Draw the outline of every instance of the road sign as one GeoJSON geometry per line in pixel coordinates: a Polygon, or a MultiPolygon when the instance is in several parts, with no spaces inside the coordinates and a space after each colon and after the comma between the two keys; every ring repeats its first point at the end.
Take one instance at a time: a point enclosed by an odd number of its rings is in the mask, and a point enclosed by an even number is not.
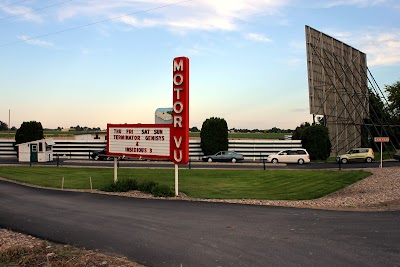
{"type": "Polygon", "coordinates": [[[389,137],[374,137],[374,142],[390,142],[390,141],[389,137]]]}

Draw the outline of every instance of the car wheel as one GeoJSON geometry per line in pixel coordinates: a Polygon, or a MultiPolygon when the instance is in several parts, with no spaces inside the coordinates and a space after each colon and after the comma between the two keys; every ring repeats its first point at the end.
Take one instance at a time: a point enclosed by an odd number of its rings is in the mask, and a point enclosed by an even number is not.
{"type": "Polygon", "coordinates": [[[236,158],[233,158],[231,159],[232,163],[236,163],[237,162],[236,158]]]}
{"type": "Polygon", "coordinates": [[[366,162],[369,163],[373,162],[372,161],[372,158],[368,157],[367,159],[366,157],[366,162]]]}
{"type": "Polygon", "coordinates": [[[341,163],[345,164],[349,161],[345,158],[343,158],[342,160],[341,158],[341,163]]]}
{"type": "Polygon", "coordinates": [[[299,159],[298,162],[299,166],[300,165],[304,164],[304,159],[299,159]]]}
{"type": "Polygon", "coordinates": [[[208,158],[208,162],[212,162],[213,161],[212,158],[208,158]]]}
{"type": "Polygon", "coordinates": [[[278,163],[278,159],[274,158],[274,160],[273,158],[271,162],[273,163],[276,164],[278,163]]]}
{"type": "Polygon", "coordinates": [[[99,160],[99,156],[97,154],[94,158],[94,160],[99,160]]]}

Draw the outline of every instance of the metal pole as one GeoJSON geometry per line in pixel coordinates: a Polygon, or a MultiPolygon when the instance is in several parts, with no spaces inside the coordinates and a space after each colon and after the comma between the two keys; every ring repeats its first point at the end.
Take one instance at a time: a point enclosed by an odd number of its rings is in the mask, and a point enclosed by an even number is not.
{"type": "Polygon", "coordinates": [[[9,119],[8,123],[9,121],[8,128],[8,138],[11,139],[10,136],[10,127],[11,129],[10,122],[10,108],[9,110],[9,119]]]}
{"type": "Polygon", "coordinates": [[[383,155],[382,146],[383,142],[380,142],[381,157],[380,169],[381,168],[383,167],[382,163],[383,165],[383,155]]]}
{"type": "Polygon", "coordinates": [[[178,166],[180,165],[176,164],[175,165],[175,196],[178,196],[178,192],[179,192],[178,188],[179,178],[179,170],[178,166]]]}
{"type": "Polygon", "coordinates": [[[118,166],[117,162],[117,158],[115,156],[114,158],[114,182],[115,184],[118,180],[117,175],[117,171],[118,167],[117,164],[118,166]]]}

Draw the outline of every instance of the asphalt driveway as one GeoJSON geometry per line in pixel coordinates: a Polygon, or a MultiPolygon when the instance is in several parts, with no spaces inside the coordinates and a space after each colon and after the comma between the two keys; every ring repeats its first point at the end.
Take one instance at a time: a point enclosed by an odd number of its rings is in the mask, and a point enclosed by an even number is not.
{"type": "Polygon", "coordinates": [[[400,212],[363,213],[359,212],[341,212],[290,208],[169,200],[139,199],[78,192],[71,192],[27,187],[0,180],[0,227],[22,232],[45,239],[125,256],[132,260],[148,266],[297,266],[301,265],[316,266],[400,266],[400,212]]]}

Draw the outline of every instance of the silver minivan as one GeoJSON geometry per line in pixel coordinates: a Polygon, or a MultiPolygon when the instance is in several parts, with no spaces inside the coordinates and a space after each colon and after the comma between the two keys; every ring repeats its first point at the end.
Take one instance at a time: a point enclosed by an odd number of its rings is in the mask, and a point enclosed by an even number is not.
{"type": "Polygon", "coordinates": [[[298,148],[294,149],[289,149],[283,150],[275,154],[271,154],[266,158],[267,162],[276,163],[296,163],[301,164],[308,163],[310,162],[310,158],[309,154],[306,149],[303,149],[298,148]]]}

